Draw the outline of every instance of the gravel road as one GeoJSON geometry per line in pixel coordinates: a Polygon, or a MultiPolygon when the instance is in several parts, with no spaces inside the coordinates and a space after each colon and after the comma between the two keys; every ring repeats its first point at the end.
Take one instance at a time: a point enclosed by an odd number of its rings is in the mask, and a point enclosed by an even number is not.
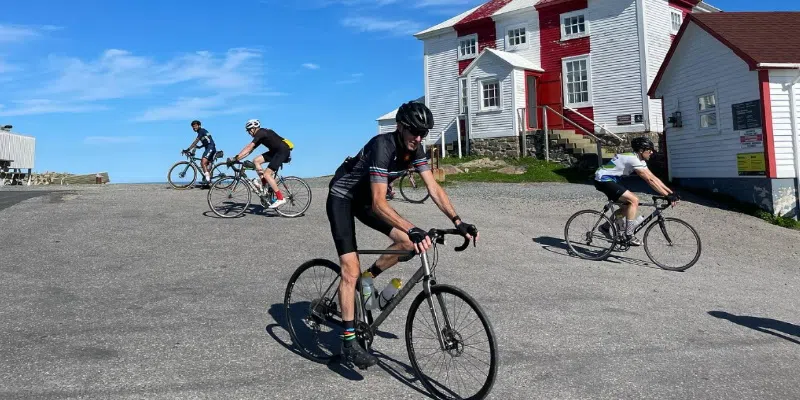
{"type": "MultiPolygon", "coordinates": [[[[119,185],[38,189],[43,195],[32,197],[22,188],[0,188],[0,240],[0,399],[78,399],[320,399],[429,398],[411,370],[402,331],[411,296],[388,319],[374,345],[382,361],[380,367],[362,371],[314,363],[297,355],[283,326],[282,302],[287,281],[297,266],[308,259],[336,257],[324,210],[326,181],[313,179],[313,204],[305,217],[289,219],[258,212],[231,220],[216,218],[209,211],[204,190],[175,191],[161,185],[119,185]]],[[[641,247],[597,263],[570,257],[562,240],[564,223],[576,210],[602,207],[603,197],[590,186],[577,184],[459,184],[446,187],[461,217],[479,226],[482,240],[462,254],[442,248],[437,274],[439,281],[463,288],[485,308],[497,334],[501,363],[491,399],[707,399],[800,398],[796,369],[800,362],[800,233],[768,224],[753,217],[730,212],[691,197],[666,213],[692,223],[704,241],[700,262],[684,273],[664,271],[651,264],[641,247]]],[[[448,226],[449,222],[430,201],[421,205],[392,201],[399,212],[424,228],[448,226]]],[[[393,277],[409,278],[418,265],[410,261],[382,274],[375,284],[381,288],[393,277]]],[[[388,241],[359,224],[360,248],[383,248],[388,241]]]]}

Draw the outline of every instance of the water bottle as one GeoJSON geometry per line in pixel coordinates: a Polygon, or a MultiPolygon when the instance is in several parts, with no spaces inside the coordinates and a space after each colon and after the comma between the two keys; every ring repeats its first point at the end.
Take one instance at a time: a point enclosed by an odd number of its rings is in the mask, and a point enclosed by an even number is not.
{"type": "Polygon", "coordinates": [[[362,301],[366,310],[372,310],[375,306],[375,301],[373,279],[371,274],[367,269],[361,276],[361,280],[362,294],[363,297],[362,301]]]}
{"type": "Polygon", "coordinates": [[[642,223],[643,220],[644,222],[645,217],[641,215],[634,220],[634,227],[638,227],[638,225],[642,223]]]}
{"type": "Polygon", "coordinates": [[[251,180],[253,184],[256,188],[258,192],[260,192],[262,188],[260,180],[260,178],[256,177],[257,178],[252,178],[252,180],[251,180]]]}
{"type": "Polygon", "coordinates": [[[398,278],[393,278],[381,292],[379,299],[379,306],[382,311],[385,308],[397,293],[402,285],[402,281],[398,278]]]}

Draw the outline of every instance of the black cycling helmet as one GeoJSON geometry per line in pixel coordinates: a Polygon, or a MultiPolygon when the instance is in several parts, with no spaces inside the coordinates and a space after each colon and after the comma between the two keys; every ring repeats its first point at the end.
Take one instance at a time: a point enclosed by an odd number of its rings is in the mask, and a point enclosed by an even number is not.
{"type": "Polygon", "coordinates": [[[201,122],[198,120],[193,120],[190,125],[194,126],[195,124],[199,126],[200,124],[201,126],[201,122]]]}
{"type": "Polygon", "coordinates": [[[401,105],[396,115],[396,122],[405,126],[413,132],[424,132],[423,136],[427,135],[427,131],[433,127],[434,123],[432,112],[424,104],[412,101],[401,105]]]}
{"type": "Polygon", "coordinates": [[[647,150],[655,150],[653,142],[649,138],[645,137],[636,137],[631,142],[631,146],[634,152],[639,152],[647,150]]]}

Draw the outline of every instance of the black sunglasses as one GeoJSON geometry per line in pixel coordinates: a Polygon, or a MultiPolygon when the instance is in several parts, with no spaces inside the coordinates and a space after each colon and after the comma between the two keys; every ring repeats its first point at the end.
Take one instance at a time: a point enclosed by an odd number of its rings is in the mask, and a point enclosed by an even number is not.
{"type": "Polygon", "coordinates": [[[408,131],[408,132],[414,136],[418,136],[422,138],[424,138],[428,135],[429,131],[429,130],[426,129],[420,130],[413,129],[404,124],[401,125],[408,131]]]}

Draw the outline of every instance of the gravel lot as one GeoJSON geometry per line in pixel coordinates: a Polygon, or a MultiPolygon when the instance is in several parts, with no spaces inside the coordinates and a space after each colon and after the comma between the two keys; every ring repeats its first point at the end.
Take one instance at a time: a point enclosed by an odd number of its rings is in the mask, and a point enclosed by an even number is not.
{"type": "MultiPolygon", "coordinates": [[[[385,323],[381,329],[397,337],[378,337],[374,345],[382,361],[381,367],[362,371],[313,363],[296,354],[283,327],[282,301],[287,281],[295,268],[308,259],[336,257],[324,210],[326,180],[316,179],[311,210],[302,218],[288,219],[257,212],[231,221],[215,218],[208,209],[205,190],[174,191],[162,185],[119,185],[83,187],[35,188],[43,195],[30,198],[23,188],[0,188],[0,244],[0,398],[256,399],[428,398],[411,371],[402,331],[410,296],[385,323]]],[[[692,223],[703,240],[703,253],[697,265],[682,273],[661,270],[650,263],[641,247],[599,263],[569,257],[562,239],[565,221],[577,210],[602,207],[603,197],[590,186],[573,184],[458,184],[447,188],[460,215],[481,228],[479,245],[462,253],[441,249],[438,281],[462,287],[486,309],[498,339],[501,364],[491,399],[707,399],[800,398],[796,367],[800,361],[800,277],[800,232],[773,226],[755,218],[722,210],[691,197],[667,213],[692,223]]],[[[420,206],[394,201],[396,209],[424,228],[450,224],[430,201],[420,206]]],[[[418,265],[410,261],[384,273],[375,284],[382,288],[391,277],[409,278],[418,265]]],[[[359,224],[360,248],[383,248],[388,241],[359,224]]]]}

